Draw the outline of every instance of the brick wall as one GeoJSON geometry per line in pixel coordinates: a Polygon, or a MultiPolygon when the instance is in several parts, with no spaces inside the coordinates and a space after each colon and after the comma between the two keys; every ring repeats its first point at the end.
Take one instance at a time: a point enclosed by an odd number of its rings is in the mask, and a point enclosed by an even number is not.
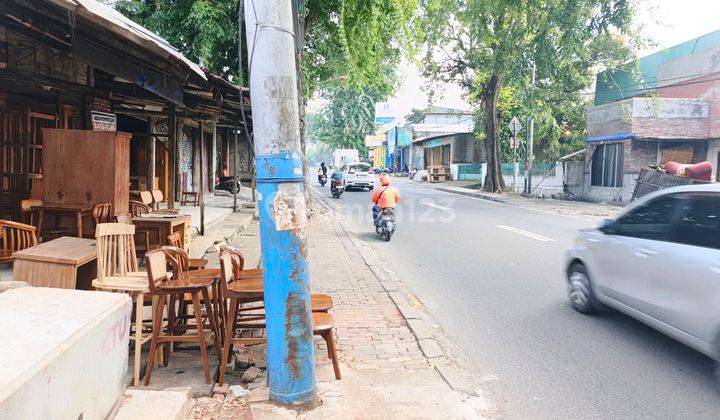
{"type": "Polygon", "coordinates": [[[699,139],[708,137],[708,132],[709,128],[708,119],[664,118],[634,118],[632,125],[632,132],[639,137],[669,137],[682,139],[683,138],[699,139]]]}
{"type": "Polygon", "coordinates": [[[648,166],[657,164],[657,154],[658,142],[653,140],[637,140],[625,142],[624,150],[624,173],[639,173],[641,169],[648,166]]]}
{"type": "Polygon", "coordinates": [[[709,105],[709,110],[708,137],[720,137],[720,81],[717,72],[700,77],[683,81],[675,86],[670,86],[658,88],[658,96],[664,98],[701,98],[706,100],[709,105]]]}

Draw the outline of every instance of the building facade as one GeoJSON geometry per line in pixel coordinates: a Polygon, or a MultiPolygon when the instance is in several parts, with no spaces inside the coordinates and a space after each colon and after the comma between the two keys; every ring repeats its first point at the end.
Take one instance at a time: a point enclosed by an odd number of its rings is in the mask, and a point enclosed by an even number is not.
{"type": "Polygon", "coordinates": [[[720,161],[720,69],[720,30],[640,59],[626,69],[607,71],[599,74],[596,88],[595,105],[588,113],[584,173],[585,183],[583,198],[590,201],[612,201],[625,203],[631,199],[637,178],[642,168],[672,161],[688,164],[711,161],[717,180],[720,161]]]}

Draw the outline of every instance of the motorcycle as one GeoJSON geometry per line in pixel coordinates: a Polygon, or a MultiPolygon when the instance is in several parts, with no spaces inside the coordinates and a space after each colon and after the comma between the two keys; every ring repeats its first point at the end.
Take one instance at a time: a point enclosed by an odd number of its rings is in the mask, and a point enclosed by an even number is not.
{"type": "Polygon", "coordinates": [[[223,190],[233,194],[238,191],[241,185],[240,181],[235,182],[235,177],[221,177],[219,178],[215,178],[215,184],[214,189],[219,190],[223,190]]]}
{"type": "Polygon", "coordinates": [[[396,229],[396,225],[395,212],[393,208],[385,208],[380,210],[380,214],[376,223],[376,233],[381,236],[384,241],[388,242],[396,229]]]}
{"type": "Polygon", "coordinates": [[[331,179],[331,185],[330,187],[332,196],[337,199],[339,199],[342,194],[345,190],[345,188],[343,180],[339,179],[331,179]]]}
{"type": "Polygon", "coordinates": [[[318,174],[318,181],[322,187],[324,187],[327,181],[327,175],[325,174],[318,174]]]}

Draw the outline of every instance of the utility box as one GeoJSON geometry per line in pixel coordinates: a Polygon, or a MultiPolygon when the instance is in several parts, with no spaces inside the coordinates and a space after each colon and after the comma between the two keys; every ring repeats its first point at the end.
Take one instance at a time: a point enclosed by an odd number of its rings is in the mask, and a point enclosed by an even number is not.
{"type": "Polygon", "coordinates": [[[98,420],[107,418],[126,386],[131,299],[127,294],[62,289],[25,287],[0,293],[0,338],[3,344],[0,348],[0,418],[5,420],[48,419],[69,419],[98,420]]]}

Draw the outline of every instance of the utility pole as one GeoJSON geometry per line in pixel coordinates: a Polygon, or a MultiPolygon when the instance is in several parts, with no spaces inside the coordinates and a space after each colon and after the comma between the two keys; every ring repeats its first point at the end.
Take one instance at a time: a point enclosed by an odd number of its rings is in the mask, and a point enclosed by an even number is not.
{"type": "Polygon", "coordinates": [[[307,248],[305,229],[307,219],[303,180],[303,164],[301,151],[295,50],[291,0],[245,0],[245,17],[249,56],[249,76],[255,146],[255,166],[258,193],[266,320],[268,369],[270,399],[282,404],[299,405],[310,408],[317,405],[316,379],[309,278],[306,256],[307,248]]]}
{"type": "MultiPolygon", "coordinates": [[[[532,176],[533,154],[534,130],[534,118],[531,111],[531,116],[529,117],[526,145],[525,181],[525,193],[529,195],[532,193],[532,176]]],[[[531,71],[531,80],[530,95],[531,101],[534,97],[534,92],[536,77],[536,67],[534,59],[533,61],[531,71]]]]}

